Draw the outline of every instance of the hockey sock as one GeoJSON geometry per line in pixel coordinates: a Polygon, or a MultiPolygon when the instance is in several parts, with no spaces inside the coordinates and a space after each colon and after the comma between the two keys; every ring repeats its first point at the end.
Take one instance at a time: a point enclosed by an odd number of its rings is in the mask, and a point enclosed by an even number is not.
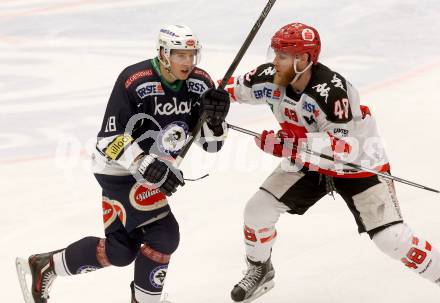
{"type": "Polygon", "coordinates": [[[111,265],[105,253],[105,239],[101,239],[96,237],[87,237],[71,244],[67,248],[53,256],[56,275],[64,276],[86,273],[111,265]]]}
{"type": "Polygon", "coordinates": [[[394,259],[399,260],[407,267],[414,272],[440,286],[440,252],[427,241],[415,235],[413,231],[405,224],[398,224],[387,228],[373,236],[373,242],[385,253],[394,259]]]}
{"type": "Polygon", "coordinates": [[[275,226],[267,227],[256,229],[251,228],[245,225],[244,228],[245,245],[246,253],[247,257],[252,261],[257,262],[265,262],[270,258],[272,247],[276,239],[277,234],[275,226]]]}
{"type": "Polygon", "coordinates": [[[159,303],[165,279],[170,258],[170,255],[164,254],[153,249],[147,245],[143,245],[136,259],[135,263],[134,286],[136,300],[140,303],[159,303]]]}

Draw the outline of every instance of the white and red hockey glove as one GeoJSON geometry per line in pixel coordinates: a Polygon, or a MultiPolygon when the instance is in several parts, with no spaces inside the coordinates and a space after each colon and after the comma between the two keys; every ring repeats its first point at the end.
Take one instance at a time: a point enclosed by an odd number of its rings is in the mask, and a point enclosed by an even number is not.
{"type": "Polygon", "coordinates": [[[269,131],[265,130],[261,133],[259,137],[255,137],[255,142],[259,148],[265,152],[273,155],[277,157],[295,157],[296,153],[296,149],[297,139],[294,133],[289,130],[281,129],[276,133],[272,130],[269,131]]]}

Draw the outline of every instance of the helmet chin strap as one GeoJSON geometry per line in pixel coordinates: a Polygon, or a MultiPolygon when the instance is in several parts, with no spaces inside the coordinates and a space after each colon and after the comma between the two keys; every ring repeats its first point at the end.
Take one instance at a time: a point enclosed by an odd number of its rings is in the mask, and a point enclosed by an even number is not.
{"type": "Polygon", "coordinates": [[[294,60],[294,68],[295,74],[296,74],[294,78],[290,83],[290,84],[294,84],[301,76],[302,74],[308,70],[312,66],[313,62],[311,62],[307,65],[305,69],[301,71],[298,71],[297,67],[297,63],[301,60],[297,58],[296,58],[294,60]]]}
{"type": "Polygon", "coordinates": [[[173,80],[174,81],[178,79],[171,71],[171,65],[170,61],[168,57],[164,55],[163,57],[165,57],[166,61],[166,62],[162,60],[160,55],[159,54],[158,59],[160,62],[164,67],[167,72],[171,77],[173,80]]]}

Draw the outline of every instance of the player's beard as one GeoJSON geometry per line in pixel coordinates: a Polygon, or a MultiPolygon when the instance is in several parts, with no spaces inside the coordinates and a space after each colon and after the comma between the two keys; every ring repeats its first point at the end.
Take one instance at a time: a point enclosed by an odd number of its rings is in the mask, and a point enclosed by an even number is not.
{"type": "Polygon", "coordinates": [[[275,73],[274,84],[276,84],[282,86],[287,86],[291,83],[295,76],[294,68],[292,64],[291,68],[287,69],[287,71],[285,71],[281,72],[277,70],[276,75],[275,73]]]}

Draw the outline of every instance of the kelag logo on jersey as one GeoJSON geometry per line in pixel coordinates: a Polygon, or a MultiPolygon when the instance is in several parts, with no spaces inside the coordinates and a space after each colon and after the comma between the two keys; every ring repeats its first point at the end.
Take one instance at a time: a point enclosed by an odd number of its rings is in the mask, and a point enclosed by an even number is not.
{"type": "Polygon", "coordinates": [[[202,81],[197,79],[195,79],[191,78],[187,80],[187,84],[188,88],[189,91],[194,93],[201,94],[208,89],[208,87],[205,82],[202,81]]]}
{"type": "Polygon", "coordinates": [[[142,99],[148,96],[161,95],[165,95],[164,91],[160,82],[149,82],[139,85],[136,89],[136,91],[139,97],[142,99]]]}

